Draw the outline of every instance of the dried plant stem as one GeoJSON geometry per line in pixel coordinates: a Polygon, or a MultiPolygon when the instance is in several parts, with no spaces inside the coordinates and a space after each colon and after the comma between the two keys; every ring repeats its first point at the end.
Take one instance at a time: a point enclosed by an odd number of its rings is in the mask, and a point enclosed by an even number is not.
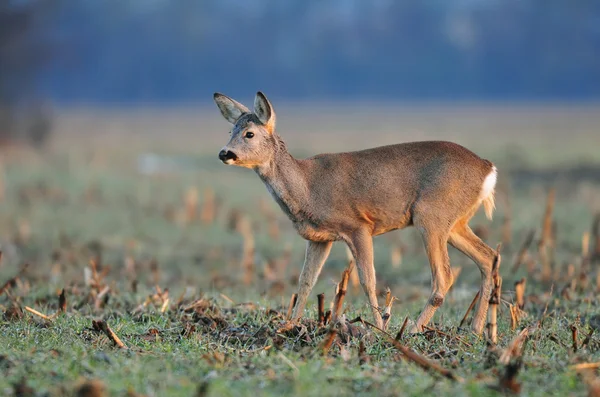
{"type": "Polygon", "coordinates": [[[578,348],[578,329],[576,325],[574,324],[573,323],[570,327],[571,332],[572,336],[572,347],[574,352],[577,352],[578,348]]]}
{"type": "Polygon", "coordinates": [[[115,345],[122,349],[127,349],[127,346],[123,343],[109,326],[104,320],[99,320],[97,321],[93,320],[92,323],[94,329],[98,331],[102,331],[115,345]]]}
{"type": "Polygon", "coordinates": [[[499,362],[505,365],[507,365],[513,357],[518,357],[522,355],[524,347],[524,343],[530,335],[530,328],[524,328],[509,344],[508,346],[499,357],[499,362]]]}
{"type": "Polygon", "coordinates": [[[324,307],[325,295],[325,293],[318,294],[317,299],[318,297],[318,323],[321,327],[325,325],[325,314],[324,307]]]}
{"type": "Polygon", "coordinates": [[[542,235],[539,243],[538,250],[542,267],[542,280],[548,280],[552,277],[551,260],[551,254],[550,252],[554,245],[553,232],[553,223],[552,218],[555,199],[555,189],[551,188],[548,192],[547,199],[546,208],[543,221],[542,230],[542,235]]]}
{"type": "Polygon", "coordinates": [[[535,230],[531,230],[527,235],[521,246],[513,264],[512,271],[514,273],[516,272],[521,264],[524,263],[528,255],[528,251],[534,239],[535,235],[535,230]]]}
{"type": "Polygon", "coordinates": [[[387,329],[387,324],[388,326],[391,316],[391,310],[393,302],[396,298],[391,295],[391,291],[388,286],[386,290],[386,296],[385,305],[382,317],[383,321],[383,330],[387,329]]]}
{"type": "Polygon", "coordinates": [[[357,269],[355,265],[354,257],[353,256],[351,251],[347,246],[346,248],[346,256],[348,261],[348,265],[347,269],[349,269],[350,273],[349,272],[349,277],[351,284],[355,289],[359,287],[360,286],[360,282],[357,269]]]}
{"type": "Polygon", "coordinates": [[[401,340],[406,328],[408,324],[409,317],[407,315],[400,329],[395,338],[397,341],[401,340]]]}
{"type": "Polygon", "coordinates": [[[335,297],[333,310],[332,313],[332,321],[335,322],[338,318],[341,313],[343,302],[345,298],[350,272],[353,269],[346,269],[342,274],[342,279],[338,285],[338,290],[335,297]]]}
{"type": "Polygon", "coordinates": [[[444,337],[457,340],[462,343],[468,347],[472,347],[472,345],[464,340],[458,336],[454,336],[437,329],[426,325],[423,328],[429,331],[433,332],[444,337]]]}
{"type": "Polygon", "coordinates": [[[435,362],[430,360],[414,351],[406,346],[403,345],[395,339],[388,333],[375,325],[369,322],[362,320],[362,323],[372,328],[377,330],[383,334],[389,342],[393,344],[406,358],[418,365],[425,370],[436,372],[453,381],[461,382],[465,381],[450,370],[444,368],[435,362]]]}
{"type": "Polygon", "coordinates": [[[293,293],[291,297],[286,317],[289,320],[291,317],[295,306],[297,301],[297,297],[298,297],[296,293],[293,293]]]}
{"type": "Polygon", "coordinates": [[[328,354],[327,353],[331,347],[337,335],[337,331],[334,327],[330,328],[326,338],[325,338],[321,348],[323,353],[324,354],[328,354]]]}
{"type": "Polygon", "coordinates": [[[493,287],[489,302],[490,306],[488,319],[489,323],[489,339],[493,345],[497,345],[497,309],[500,302],[502,279],[499,274],[499,270],[501,259],[500,251],[501,247],[499,243],[496,250],[496,254],[492,269],[492,273],[493,287]]]}
{"type": "Polygon", "coordinates": [[[588,345],[590,341],[593,334],[594,334],[595,330],[593,327],[586,336],[584,340],[581,345],[581,349],[582,348],[588,345]]]}
{"type": "Polygon", "coordinates": [[[476,295],[474,297],[466,312],[461,321],[458,328],[462,328],[472,310],[473,310],[478,299],[480,295],[480,291],[478,291],[476,295]]]}
{"type": "Polygon", "coordinates": [[[23,307],[29,312],[33,314],[46,320],[51,321],[53,317],[49,316],[46,315],[34,309],[27,306],[23,307]]]}
{"type": "Polygon", "coordinates": [[[62,313],[66,313],[67,305],[67,303],[65,293],[65,289],[63,288],[59,296],[59,311],[62,313]]]}
{"type": "Polygon", "coordinates": [[[569,368],[573,369],[577,371],[584,370],[592,369],[596,369],[600,368],[600,362],[590,362],[586,363],[581,363],[573,365],[572,364],[569,368]]]}
{"type": "Polygon", "coordinates": [[[519,309],[523,310],[524,309],[525,301],[525,297],[524,299],[525,294],[526,280],[527,279],[523,278],[522,279],[516,282],[515,283],[515,287],[516,303],[519,309]]]}

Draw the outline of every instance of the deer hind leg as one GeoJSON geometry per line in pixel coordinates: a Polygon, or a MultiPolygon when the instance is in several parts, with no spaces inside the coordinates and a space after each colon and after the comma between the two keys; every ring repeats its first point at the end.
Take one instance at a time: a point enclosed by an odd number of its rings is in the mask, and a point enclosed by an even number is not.
{"type": "Polygon", "coordinates": [[[448,233],[429,230],[420,228],[425,245],[431,269],[432,277],[431,294],[424,308],[420,314],[414,327],[412,332],[422,332],[424,326],[428,324],[436,311],[442,304],[447,293],[453,283],[453,274],[451,269],[447,247],[448,233]]]}
{"type": "Polygon", "coordinates": [[[297,301],[293,311],[292,320],[297,320],[301,318],[305,308],[308,297],[316,282],[326,260],[331,250],[332,242],[316,242],[308,241],[307,243],[305,259],[304,265],[299,278],[299,287],[297,301]]]}
{"type": "Polygon", "coordinates": [[[455,225],[450,234],[449,243],[470,258],[476,263],[481,272],[481,280],[480,293],[472,324],[472,329],[476,334],[481,334],[485,325],[492,285],[491,271],[495,257],[495,252],[486,244],[481,239],[475,235],[464,220],[455,225]]]}
{"type": "Polygon", "coordinates": [[[376,277],[374,265],[373,244],[371,235],[365,230],[359,230],[353,234],[347,242],[355,260],[360,281],[364,291],[369,301],[374,319],[375,323],[378,327],[383,328],[383,323],[381,315],[378,308],[378,302],[376,292],[376,277]]]}

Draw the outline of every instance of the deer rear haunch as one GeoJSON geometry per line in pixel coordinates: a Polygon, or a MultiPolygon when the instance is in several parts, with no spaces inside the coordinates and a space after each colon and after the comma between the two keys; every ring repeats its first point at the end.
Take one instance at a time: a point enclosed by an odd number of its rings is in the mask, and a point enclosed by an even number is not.
{"type": "Polygon", "coordinates": [[[432,275],[431,294],[417,320],[413,331],[422,331],[444,299],[454,280],[450,266],[447,247],[449,243],[474,261],[481,271],[480,295],[472,324],[473,331],[480,334],[484,327],[492,285],[491,270],[495,252],[477,237],[468,226],[469,221],[482,204],[490,220],[494,209],[494,195],[497,173],[495,165],[458,144],[442,141],[409,142],[352,152],[320,154],[306,159],[294,159],[275,130],[276,120],[274,109],[263,93],[257,92],[253,111],[225,95],[215,93],[214,99],[224,118],[233,125],[229,142],[218,152],[222,163],[253,169],[264,183],[272,196],[292,222],[296,230],[307,242],[305,261],[299,280],[298,296],[292,319],[299,319],[303,314],[308,297],[317,280],[334,241],[345,241],[354,256],[361,284],[372,308],[375,324],[383,326],[378,307],[372,237],[393,230],[413,226],[420,231],[427,253],[432,275]]]}

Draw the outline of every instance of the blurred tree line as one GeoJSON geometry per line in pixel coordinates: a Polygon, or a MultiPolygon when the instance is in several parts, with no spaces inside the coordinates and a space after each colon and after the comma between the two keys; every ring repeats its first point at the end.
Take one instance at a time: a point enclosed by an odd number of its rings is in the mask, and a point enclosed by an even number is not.
{"type": "Polygon", "coordinates": [[[104,102],[133,103],[143,101],[163,103],[208,100],[212,91],[222,91],[232,95],[246,95],[259,89],[279,98],[360,99],[552,99],[595,98],[600,94],[600,0],[329,0],[0,0],[0,103],[46,98],[61,102],[104,102]]]}
{"type": "Polygon", "coordinates": [[[345,99],[358,98],[586,98],[600,95],[600,0],[399,0],[201,0],[81,0],[68,3],[61,14],[59,33],[69,41],[70,59],[46,75],[49,90],[61,100],[112,101],[156,101],[160,102],[211,99],[207,93],[215,90],[244,95],[259,89],[281,97],[345,99]]]}

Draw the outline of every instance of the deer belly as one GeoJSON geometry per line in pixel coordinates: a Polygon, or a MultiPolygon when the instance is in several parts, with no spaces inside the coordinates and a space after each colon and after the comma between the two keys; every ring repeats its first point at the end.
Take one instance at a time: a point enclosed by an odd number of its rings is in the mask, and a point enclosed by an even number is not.
{"type": "Polygon", "coordinates": [[[294,222],[294,227],[301,237],[305,239],[310,241],[321,242],[325,242],[339,240],[339,236],[338,234],[324,228],[317,227],[313,224],[309,222],[294,222]]]}

